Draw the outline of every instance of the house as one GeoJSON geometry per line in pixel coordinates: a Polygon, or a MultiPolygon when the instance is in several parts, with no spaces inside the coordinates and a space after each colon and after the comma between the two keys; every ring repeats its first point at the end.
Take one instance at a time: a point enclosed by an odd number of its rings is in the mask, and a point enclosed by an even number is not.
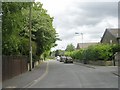
{"type": "Polygon", "coordinates": [[[106,29],[102,37],[100,42],[105,44],[109,43],[110,44],[118,44],[119,43],[119,39],[120,37],[118,33],[118,30],[120,30],[120,29],[115,29],[109,28],[110,29],[106,29]]]}
{"type": "Polygon", "coordinates": [[[75,49],[86,48],[92,45],[97,45],[99,43],[78,43],[77,46],[77,48],[75,49]]]}
{"type": "Polygon", "coordinates": [[[119,37],[117,37],[118,42],[120,45],[120,35],[119,37]]]}

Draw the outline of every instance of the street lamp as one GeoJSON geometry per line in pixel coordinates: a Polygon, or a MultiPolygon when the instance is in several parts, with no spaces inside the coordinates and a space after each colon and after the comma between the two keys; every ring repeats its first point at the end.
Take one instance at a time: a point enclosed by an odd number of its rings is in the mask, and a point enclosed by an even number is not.
{"type": "Polygon", "coordinates": [[[83,47],[83,33],[81,33],[82,39],[82,49],[83,47]]]}
{"type": "Polygon", "coordinates": [[[76,33],[74,34],[81,34],[82,38],[82,49],[83,47],[83,33],[74,32],[76,33]]]}

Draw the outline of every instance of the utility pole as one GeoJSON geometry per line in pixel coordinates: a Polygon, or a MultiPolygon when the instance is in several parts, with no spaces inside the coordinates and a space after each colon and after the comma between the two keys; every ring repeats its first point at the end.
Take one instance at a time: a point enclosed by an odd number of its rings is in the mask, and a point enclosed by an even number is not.
{"type": "Polygon", "coordinates": [[[82,49],[83,47],[83,33],[74,32],[76,33],[74,34],[81,34],[82,38],[82,49]]]}
{"type": "Polygon", "coordinates": [[[83,47],[83,33],[81,33],[82,39],[82,49],[83,47]]]}
{"type": "Polygon", "coordinates": [[[3,16],[2,11],[3,13],[2,8],[2,2],[0,0],[0,89],[2,90],[2,14],[3,16]]]}
{"type": "Polygon", "coordinates": [[[31,7],[32,3],[30,1],[29,10],[30,10],[29,13],[29,55],[30,63],[30,67],[29,71],[32,71],[32,51],[31,38],[31,7]]]}

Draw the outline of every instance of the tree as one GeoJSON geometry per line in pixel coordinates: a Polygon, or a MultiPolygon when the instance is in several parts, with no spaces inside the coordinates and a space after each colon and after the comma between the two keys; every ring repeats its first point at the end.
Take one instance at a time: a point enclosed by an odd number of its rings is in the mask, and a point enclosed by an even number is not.
{"type": "MultiPolygon", "coordinates": [[[[2,6],[3,10],[3,25],[2,30],[3,36],[2,43],[2,50],[4,55],[29,55],[29,4],[32,4],[28,2],[24,3],[20,2],[21,3],[15,2],[8,2],[10,3],[4,2],[2,6]]],[[[32,44],[33,56],[34,58],[38,57],[38,58],[44,53],[50,51],[50,49],[56,45],[55,43],[57,39],[56,33],[55,29],[52,24],[54,18],[47,14],[47,10],[43,9],[42,6],[44,6],[40,3],[34,3],[33,1],[32,6],[32,17],[31,21],[32,25],[32,44]]]]}
{"type": "Polygon", "coordinates": [[[70,45],[67,45],[66,51],[74,51],[75,49],[74,45],[72,44],[68,44],[70,45]]]}
{"type": "Polygon", "coordinates": [[[56,50],[55,53],[55,57],[59,56],[59,50],[56,50]]]}
{"type": "Polygon", "coordinates": [[[50,17],[47,13],[47,11],[42,8],[42,4],[40,3],[34,3],[33,8],[34,15],[33,13],[32,18],[32,26],[33,26],[32,30],[32,34],[34,37],[34,41],[36,42],[37,46],[37,50],[36,54],[38,55],[42,55],[42,53],[43,53],[50,50],[55,44],[56,39],[57,41],[56,34],[55,27],[54,29],[52,24],[53,20],[53,17],[50,17]]]}
{"type": "Polygon", "coordinates": [[[19,50],[20,47],[22,42],[21,41],[21,36],[20,38],[19,34],[22,29],[24,25],[23,20],[24,22],[24,17],[26,17],[22,15],[22,11],[24,8],[25,10],[27,6],[28,8],[28,3],[23,3],[15,2],[17,3],[7,2],[3,2],[2,5],[3,12],[2,23],[2,51],[4,55],[17,55],[22,53],[19,50]]]}

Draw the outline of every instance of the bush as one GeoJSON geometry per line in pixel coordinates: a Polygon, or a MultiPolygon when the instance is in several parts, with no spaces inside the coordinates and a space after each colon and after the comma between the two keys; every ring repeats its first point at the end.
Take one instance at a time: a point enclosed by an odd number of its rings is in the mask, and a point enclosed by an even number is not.
{"type": "Polygon", "coordinates": [[[93,61],[98,60],[112,60],[112,58],[115,52],[116,52],[120,51],[120,45],[115,45],[103,44],[100,44],[96,45],[87,47],[89,48],[77,50],[70,52],[65,52],[65,55],[71,56],[72,58],[82,60],[88,60],[86,61],[91,60],[95,60],[93,61]]]}

